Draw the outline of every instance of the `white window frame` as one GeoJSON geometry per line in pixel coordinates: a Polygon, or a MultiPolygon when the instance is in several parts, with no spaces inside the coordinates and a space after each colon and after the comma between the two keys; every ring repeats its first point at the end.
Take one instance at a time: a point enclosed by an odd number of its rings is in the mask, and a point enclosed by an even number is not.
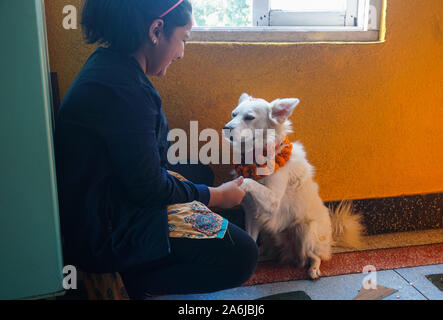
{"type": "Polygon", "coordinates": [[[295,12],[279,10],[271,10],[270,5],[270,0],[255,0],[253,9],[253,23],[257,26],[295,26],[302,27],[319,26],[326,27],[330,26],[341,27],[347,26],[358,27],[363,30],[364,26],[364,22],[369,10],[369,1],[365,0],[361,1],[347,0],[347,10],[344,12],[322,11],[308,12],[295,12]],[[358,26],[356,23],[358,20],[358,26]]]}
{"type": "Polygon", "coordinates": [[[348,0],[348,10],[346,14],[335,12],[311,12],[307,13],[270,10],[269,0],[253,0],[253,21],[254,27],[234,27],[230,28],[220,27],[193,27],[191,41],[198,42],[371,42],[380,40],[380,25],[383,0],[358,0],[358,6],[354,0],[348,0]],[[322,21],[322,26],[315,25],[315,21],[322,21]]]}

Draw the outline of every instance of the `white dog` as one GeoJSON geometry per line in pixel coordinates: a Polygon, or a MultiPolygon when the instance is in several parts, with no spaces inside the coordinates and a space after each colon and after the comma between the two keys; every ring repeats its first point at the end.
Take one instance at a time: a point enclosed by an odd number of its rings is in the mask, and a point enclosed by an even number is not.
{"type": "MultiPolygon", "coordinates": [[[[245,179],[241,187],[245,190],[247,194],[242,204],[245,212],[246,231],[256,241],[261,231],[265,231],[264,235],[271,239],[274,247],[278,248],[282,262],[307,267],[309,275],[313,280],[321,276],[320,267],[321,260],[328,260],[331,256],[331,248],[332,244],[350,247],[359,247],[363,230],[360,215],[353,214],[350,202],[342,202],[335,211],[328,209],[324,204],[318,193],[318,185],[313,181],[314,169],[308,162],[302,144],[297,142],[292,144],[292,153],[285,164],[271,174],[263,177],[257,181],[249,178],[245,179]]],[[[243,146],[243,157],[257,149],[257,136],[243,133],[262,129],[264,134],[261,149],[266,150],[268,156],[275,150],[274,154],[278,154],[284,146],[283,142],[288,134],[292,132],[291,123],[288,119],[294,109],[299,103],[299,99],[278,99],[270,103],[262,99],[255,99],[245,93],[240,96],[239,105],[232,111],[232,119],[225,127],[225,137],[229,139],[233,145],[234,149],[239,148],[239,144],[243,146]]]]}

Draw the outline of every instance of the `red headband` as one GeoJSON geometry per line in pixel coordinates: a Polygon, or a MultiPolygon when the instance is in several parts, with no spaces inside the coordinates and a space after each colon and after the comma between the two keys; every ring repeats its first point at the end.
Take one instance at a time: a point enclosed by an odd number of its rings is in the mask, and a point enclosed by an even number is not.
{"type": "Polygon", "coordinates": [[[183,0],[179,0],[178,2],[169,9],[159,16],[161,18],[165,16],[173,10],[179,5],[183,2],[183,0]]]}

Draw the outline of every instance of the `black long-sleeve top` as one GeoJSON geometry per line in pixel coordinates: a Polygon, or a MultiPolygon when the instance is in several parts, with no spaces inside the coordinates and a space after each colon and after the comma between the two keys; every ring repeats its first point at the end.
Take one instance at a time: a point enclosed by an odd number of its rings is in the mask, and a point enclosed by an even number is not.
{"type": "Polygon", "coordinates": [[[55,136],[55,152],[62,236],[65,264],[74,264],[88,272],[107,272],[122,271],[166,256],[170,251],[166,205],[189,202],[197,200],[208,205],[210,195],[208,186],[184,182],[167,173],[168,126],[161,105],[161,98],[134,58],[105,48],[98,48],[89,58],[67,93],[57,116],[55,136]]]}

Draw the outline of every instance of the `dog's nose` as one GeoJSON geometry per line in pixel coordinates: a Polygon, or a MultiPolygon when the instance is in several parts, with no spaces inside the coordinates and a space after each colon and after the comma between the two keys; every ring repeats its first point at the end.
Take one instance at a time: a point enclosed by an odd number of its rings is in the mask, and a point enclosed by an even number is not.
{"type": "Polygon", "coordinates": [[[233,127],[229,125],[227,125],[222,129],[225,131],[224,134],[227,139],[228,137],[230,141],[231,141],[232,143],[233,139],[232,133],[233,127]]]}

